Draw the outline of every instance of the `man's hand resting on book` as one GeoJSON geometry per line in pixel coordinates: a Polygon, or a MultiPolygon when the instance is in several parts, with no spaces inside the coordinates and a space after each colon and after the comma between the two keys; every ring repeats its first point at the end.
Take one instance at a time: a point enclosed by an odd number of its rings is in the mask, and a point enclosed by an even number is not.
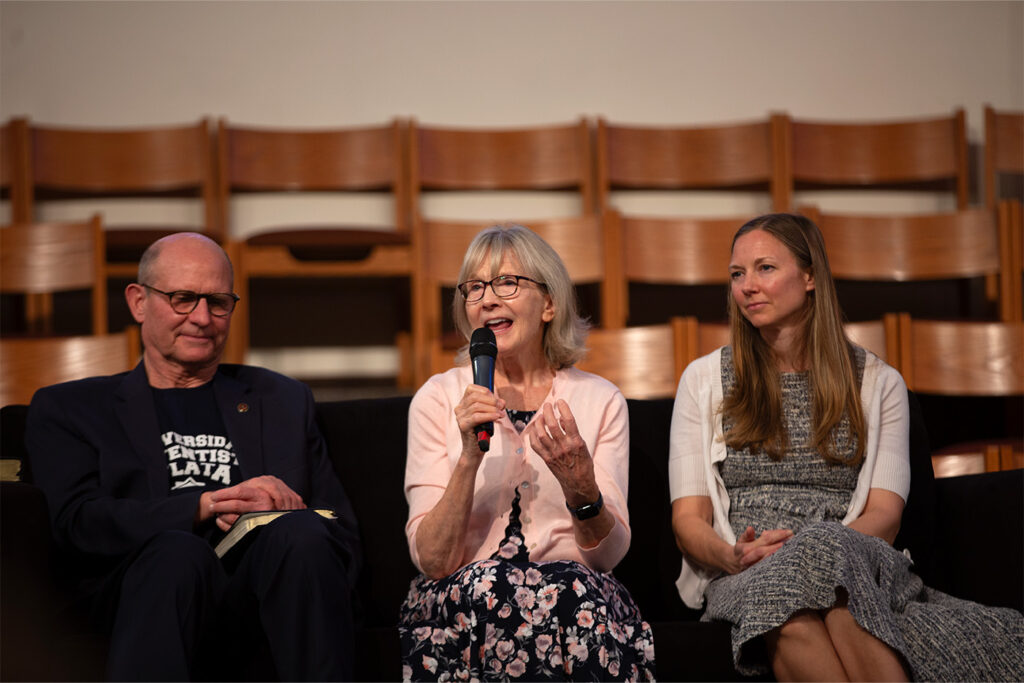
{"type": "Polygon", "coordinates": [[[228,530],[241,513],[254,511],[291,509],[302,509],[306,507],[300,496],[290,489],[282,480],[270,475],[265,475],[244,481],[234,486],[205,492],[201,495],[196,515],[196,524],[198,524],[216,516],[216,525],[223,531],[228,530]]]}

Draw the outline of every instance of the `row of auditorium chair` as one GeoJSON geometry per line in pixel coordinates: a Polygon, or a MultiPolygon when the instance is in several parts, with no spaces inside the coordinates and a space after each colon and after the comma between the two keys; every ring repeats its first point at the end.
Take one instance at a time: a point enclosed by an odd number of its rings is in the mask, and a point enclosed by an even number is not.
{"type": "MultiPolygon", "coordinates": [[[[914,319],[909,314],[889,314],[878,320],[847,324],[847,333],[857,343],[869,349],[901,371],[909,388],[920,393],[944,396],[1024,396],[1024,322],[940,321],[914,319]]],[[[615,382],[629,399],[673,398],[681,373],[689,362],[728,342],[729,332],[727,324],[701,322],[691,317],[677,317],[664,324],[592,331],[588,341],[588,356],[578,367],[602,375],[615,382]]],[[[71,337],[0,339],[0,357],[19,357],[19,363],[4,362],[0,376],[0,405],[28,403],[35,389],[60,381],[99,374],[111,374],[132,368],[140,355],[138,327],[132,326],[120,333],[71,337]]],[[[1006,438],[955,445],[934,452],[933,467],[939,477],[1024,467],[1024,448],[1018,439],[1006,438]]]]}
{"type": "MultiPolygon", "coordinates": [[[[93,129],[37,125],[22,117],[9,120],[0,131],[0,187],[10,191],[14,223],[34,221],[36,200],[46,196],[192,191],[204,204],[204,230],[222,241],[231,237],[230,194],[250,191],[387,191],[395,194],[394,229],[408,232],[417,214],[419,193],[432,190],[571,189],[580,194],[580,214],[610,207],[613,191],[633,189],[740,188],[768,191],[774,210],[792,209],[794,191],[807,187],[926,186],[948,191],[959,209],[970,205],[971,180],[965,111],[958,109],[948,116],[886,122],[827,122],[796,119],[780,112],[755,121],[701,126],[636,126],[583,118],[564,125],[502,129],[435,127],[399,119],[377,126],[318,129],[260,128],[204,119],[193,125],[126,129],[93,129]]],[[[985,106],[984,206],[994,206],[1001,193],[1002,174],[1024,174],[1022,112],[997,111],[985,106]]]]}
{"type": "MultiPolygon", "coordinates": [[[[643,216],[617,212],[617,197],[634,190],[724,189],[761,194],[771,209],[812,211],[824,230],[837,278],[895,280],[984,277],[998,319],[1021,318],[1020,204],[999,201],[1024,173],[1024,113],[985,109],[984,203],[971,207],[965,112],[916,120],[850,123],[807,121],[776,113],[755,121],[704,126],[634,126],[584,119],[564,125],[501,130],[423,126],[409,119],[360,128],[297,130],[259,128],[203,119],[196,125],[142,129],[87,129],[38,125],[23,118],[9,120],[0,133],[0,188],[9,198],[13,224],[36,225],[46,203],[89,196],[194,196],[204,209],[202,226],[103,225],[103,277],[132,278],[140,250],[160,234],[190,228],[206,232],[224,243],[236,264],[237,288],[243,298],[235,315],[228,358],[242,361],[249,346],[249,279],[269,277],[409,277],[412,332],[404,342],[403,384],[415,386],[429,373],[444,341],[440,289],[451,287],[467,240],[489,220],[450,221],[426,213],[423,199],[431,193],[459,190],[551,190],[573,194],[575,208],[570,218],[521,220],[539,232],[562,254],[575,281],[600,289],[593,317],[607,330],[631,324],[629,288],[633,283],[715,284],[724,282],[729,237],[747,217],[643,216]],[[350,225],[268,226],[244,238],[234,238],[232,202],[247,193],[383,192],[391,199],[393,229],[368,229],[350,225]],[[950,211],[929,215],[831,214],[793,205],[795,192],[811,187],[929,189],[944,195],[950,211]]],[[[47,316],[46,297],[27,307],[29,316],[47,316]]],[[[96,304],[93,319],[101,330],[104,304],[96,304]]]]}
{"type": "MultiPolygon", "coordinates": [[[[823,231],[834,277],[840,282],[866,280],[903,284],[938,279],[954,280],[994,276],[998,284],[999,315],[991,317],[1009,321],[1022,319],[1023,227],[1020,203],[1004,200],[996,213],[980,207],[950,213],[921,216],[848,216],[808,210],[823,231]]],[[[724,301],[731,239],[735,226],[726,219],[649,219],[623,217],[615,210],[587,217],[539,221],[531,225],[562,255],[572,279],[580,285],[595,284],[600,290],[602,329],[624,328],[631,284],[713,285],[715,299],[724,301]]],[[[106,277],[104,256],[105,236],[98,214],[88,222],[15,225],[0,229],[0,292],[38,294],[80,289],[91,289],[93,334],[108,330],[106,277]]],[[[408,378],[404,386],[416,386],[428,375],[447,367],[458,341],[445,334],[444,307],[454,288],[463,253],[480,225],[426,220],[420,240],[423,261],[415,279],[420,297],[412,321],[427,362],[419,375],[408,378]]],[[[26,309],[30,333],[48,334],[51,317],[26,309]]],[[[240,245],[230,241],[228,251],[238,255],[240,245]]],[[[234,320],[232,336],[245,326],[234,320]]]]}

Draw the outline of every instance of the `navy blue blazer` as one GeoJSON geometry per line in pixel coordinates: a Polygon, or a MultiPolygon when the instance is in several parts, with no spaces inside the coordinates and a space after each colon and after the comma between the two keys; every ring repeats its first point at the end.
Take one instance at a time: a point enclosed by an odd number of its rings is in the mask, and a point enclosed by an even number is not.
{"type": "MultiPolygon", "coordinates": [[[[169,529],[192,531],[201,489],[169,495],[168,463],[160,442],[158,420],[144,365],[142,361],[134,370],[116,375],[79,380],[40,389],[31,400],[26,427],[26,443],[34,479],[46,496],[56,539],[61,548],[93,559],[119,558],[131,553],[156,534],[169,529]]],[[[315,418],[315,406],[310,389],[300,382],[260,367],[222,364],[211,382],[227,433],[234,446],[243,480],[267,474],[280,478],[309,505],[335,508],[352,554],[350,572],[354,581],[359,562],[357,525],[350,502],[335,473],[315,418]]]]}

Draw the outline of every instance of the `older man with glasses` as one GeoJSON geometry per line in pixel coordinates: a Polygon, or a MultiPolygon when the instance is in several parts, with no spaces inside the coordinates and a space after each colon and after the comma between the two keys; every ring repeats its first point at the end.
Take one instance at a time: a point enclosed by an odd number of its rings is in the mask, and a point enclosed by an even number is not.
{"type": "Polygon", "coordinates": [[[232,293],[233,271],[225,252],[214,241],[195,233],[177,233],[154,242],[140,260],[138,281],[126,287],[126,301],[141,330],[144,358],[132,372],[56,385],[37,391],[30,409],[26,436],[33,472],[48,501],[56,539],[82,595],[111,637],[107,673],[112,680],[183,680],[195,677],[231,678],[247,672],[232,670],[235,654],[248,654],[268,643],[273,666],[260,677],[288,680],[341,680],[351,678],[353,650],[351,595],[360,563],[357,527],[349,501],[333,470],[315,420],[312,394],[304,384],[264,369],[220,363],[238,295],[232,293]],[[213,548],[242,513],[267,510],[291,510],[263,527],[221,559],[213,548]],[[328,519],[310,508],[331,508],[338,519],[328,519]]]}

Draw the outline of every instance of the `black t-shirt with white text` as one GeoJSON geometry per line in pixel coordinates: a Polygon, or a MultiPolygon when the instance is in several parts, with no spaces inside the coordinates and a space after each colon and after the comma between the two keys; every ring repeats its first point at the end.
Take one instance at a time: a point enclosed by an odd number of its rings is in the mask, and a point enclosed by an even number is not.
{"type": "Polygon", "coordinates": [[[241,481],[241,473],[233,446],[229,439],[215,397],[211,382],[195,388],[152,389],[160,427],[161,447],[167,459],[170,494],[174,494],[199,489],[213,490],[237,484],[241,481]]]}

